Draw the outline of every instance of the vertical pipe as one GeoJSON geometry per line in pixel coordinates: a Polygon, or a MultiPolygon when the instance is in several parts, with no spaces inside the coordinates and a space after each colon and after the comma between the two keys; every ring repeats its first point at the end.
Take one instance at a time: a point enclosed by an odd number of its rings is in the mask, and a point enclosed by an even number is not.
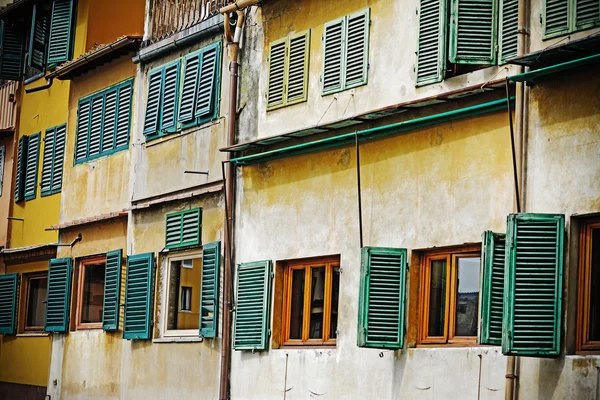
{"type": "Polygon", "coordinates": [[[355,134],[356,159],[357,177],[358,202],[359,229],[360,248],[363,249],[363,231],[362,208],[361,186],[360,163],[360,154],[358,133],[356,131],[355,134]]]}
{"type": "Polygon", "coordinates": [[[522,212],[521,211],[520,201],[519,184],[517,161],[516,151],[515,144],[515,138],[513,126],[512,109],[510,97],[509,84],[508,78],[506,78],[506,92],[507,104],[509,119],[511,141],[513,172],[515,191],[516,208],[518,213],[522,212]]]}

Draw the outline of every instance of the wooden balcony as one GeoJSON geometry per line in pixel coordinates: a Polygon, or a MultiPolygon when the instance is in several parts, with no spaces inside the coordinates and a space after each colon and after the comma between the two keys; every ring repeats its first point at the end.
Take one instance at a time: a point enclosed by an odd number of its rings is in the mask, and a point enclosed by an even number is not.
{"type": "Polygon", "coordinates": [[[0,85],[0,131],[11,131],[15,129],[16,111],[16,98],[19,82],[11,81],[10,82],[6,82],[0,85]]]}

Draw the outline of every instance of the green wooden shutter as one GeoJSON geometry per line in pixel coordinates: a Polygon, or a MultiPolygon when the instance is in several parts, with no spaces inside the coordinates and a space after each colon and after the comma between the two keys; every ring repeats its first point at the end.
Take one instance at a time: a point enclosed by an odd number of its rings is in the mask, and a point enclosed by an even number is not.
{"type": "Polygon", "coordinates": [[[52,194],[60,192],[62,190],[63,170],[64,160],[65,156],[66,136],[66,123],[57,127],[56,128],[55,140],[54,147],[53,164],[52,173],[52,185],[51,192],[52,194]]]}
{"type": "Polygon", "coordinates": [[[500,0],[500,11],[499,44],[499,57],[500,63],[504,63],[511,58],[516,57],[517,53],[518,32],[518,0],[500,0]]]}
{"type": "Polygon", "coordinates": [[[560,356],[561,332],[562,283],[564,234],[564,215],[534,214],[512,214],[508,217],[506,241],[506,259],[504,309],[502,349],[504,355],[533,356],[560,356]]]}
{"type": "Polygon", "coordinates": [[[72,274],[72,258],[51,259],[49,263],[48,280],[48,285],[45,320],[45,332],[67,332],[69,329],[70,301],[72,274]]]}
{"type": "Polygon", "coordinates": [[[202,264],[202,275],[200,305],[200,336],[206,338],[213,338],[218,336],[219,291],[220,253],[221,242],[214,242],[203,245],[202,264]]]}
{"type": "Polygon", "coordinates": [[[102,126],[102,136],[101,153],[110,152],[114,147],[116,125],[118,92],[117,88],[109,91],[105,94],[104,115],[104,120],[102,126]]]}
{"type": "Polygon", "coordinates": [[[501,345],[502,339],[503,306],[504,286],[505,258],[505,235],[486,231],[483,236],[482,257],[483,272],[481,282],[480,312],[481,318],[481,327],[479,331],[479,344],[501,345]]]}
{"type": "Polygon", "coordinates": [[[153,282],[154,262],[153,253],[147,253],[127,257],[126,286],[125,295],[123,339],[151,339],[153,300],[153,282]]]}
{"type": "Polygon", "coordinates": [[[160,133],[171,132],[175,130],[176,126],[178,102],[180,63],[178,60],[177,62],[164,67],[163,82],[163,89],[161,95],[161,108],[160,129],[160,133]]]}
{"type": "Polygon", "coordinates": [[[104,112],[104,95],[95,96],[91,101],[91,109],[89,133],[87,155],[89,157],[100,155],[101,147],[101,139],[103,126],[104,112]]]}
{"type": "Polygon", "coordinates": [[[286,93],[285,89],[286,73],[286,64],[288,48],[287,49],[288,38],[284,38],[276,41],[270,44],[268,64],[267,105],[267,109],[270,110],[281,106],[285,104],[286,93]]]}
{"type": "Polygon", "coordinates": [[[27,144],[27,152],[25,173],[24,196],[25,201],[35,199],[37,190],[38,173],[39,163],[40,137],[41,133],[38,133],[30,135],[27,144]]]}
{"type": "Polygon", "coordinates": [[[74,0],[54,0],[53,3],[51,20],[49,38],[48,63],[62,63],[69,60],[71,56],[71,52],[74,35],[74,29],[75,9],[74,0]]]}
{"type": "Polygon", "coordinates": [[[197,96],[196,96],[198,85],[198,79],[200,59],[200,53],[196,53],[187,56],[184,61],[184,69],[183,76],[182,91],[178,118],[179,122],[190,122],[194,117],[195,104],[197,96]]]}
{"type": "Polygon", "coordinates": [[[118,331],[120,308],[121,269],[122,265],[122,249],[118,250],[111,251],[106,254],[106,264],[104,289],[103,316],[103,323],[102,328],[106,331],[118,331]]]}
{"type": "Polygon", "coordinates": [[[118,96],[116,118],[117,119],[114,145],[115,150],[126,149],[129,147],[129,143],[131,119],[132,98],[133,90],[133,81],[129,81],[118,88],[118,96]]]}
{"type": "Polygon", "coordinates": [[[406,266],[406,249],[364,247],[362,250],[361,279],[359,300],[358,347],[401,349],[404,343],[406,266]]]}
{"type": "Polygon", "coordinates": [[[219,64],[220,44],[217,44],[209,47],[203,51],[201,55],[202,59],[199,73],[199,77],[197,95],[195,110],[195,118],[205,118],[210,116],[213,114],[215,107],[215,96],[218,71],[217,69],[219,64]]]}
{"type": "Polygon", "coordinates": [[[236,277],[236,296],[234,322],[234,331],[233,346],[235,350],[267,350],[269,346],[271,297],[272,261],[261,261],[238,265],[236,277]]]}
{"type": "Polygon", "coordinates": [[[28,65],[41,71],[45,71],[45,65],[47,54],[47,49],[49,21],[49,16],[42,5],[36,2],[33,7],[32,24],[30,33],[28,57],[28,65]]]}
{"type": "Polygon", "coordinates": [[[158,69],[150,73],[148,80],[148,91],[144,127],[143,135],[152,135],[157,133],[159,125],[158,126],[159,119],[162,85],[162,79],[163,69],[158,69]]]}
{"type": "Polygon", "coordinates": [[[308,75],[309,61],[310,35],[310,31],[306,31],[297,34],[289,38],[287,64],[285,100],[286,105],[296,104],[307,100],[308,75]]]}
{"type": "Polygon", "coordinates": [[[24,200],[24,193],[25,175],[27,156],[27,150],[28,136],[22,136],[19,140],[18,148],[17,161],[15,175],[15,202],[19,202],[24,200]]]}
{"type": "Polygon", "coordinates": [[[587,28],[595,26],[600,24],[600,1],[596,0],[575,0],[575,5],[573,9],[575,13],[575,29],[578,30],[587,28]]]}
{"type": "Polygon", "coordinates": [[[569,16],[570,0],[544,0],[544,11],[543,26],[544,38],[547,38],[568,33],[569,29],[569,16]]]}
{"type": "Polygon", "coordinates": [[[367,83],[368,69],[369,27],[370,29],[370,8],[346,17],[345,32],[344,73],[344,89],[356,87],[367,83]]]}
{"type": "Polygon", "coordinates": [[[322,79],[323,83],[323,95],[334,93],[342,90],[343,84],[344,43],[345,23],[345,19],[343,18],[324,24],[324,53],[323,58],[324,62],[322,79]]]}
{"type": "Polygon", "coordinates": [[[201,208],[196,208],[194,209],[167,214],[166,219],[166,233],[165,238],[166,248],[173,249],[198,245],[200,244],[201,232],[201,208]]]}
{"type": "Polygon", "coordinates": [[[16,333],[17,318],[16,313],[18,302],[18,290],[19,278],[18,274],[5,274],[0,276],[0,334],[11,335],[16,333]]]}
{"type": "Polygon", "coordinates": [[[23,69],[25,46],[25,38],[21,29],[16,22],[12,22],[1,21],[0,24],[0,79],[18,81],[22,80],[23,76],[23,69]]]}
{"type": "Polygon", "coordinates": [[[452,0],[452,15],[450,29],[450,62],[454,63],[473,64],[496,64],[497,20],[497,1],[493,0],[452,0]]]}
{"type": "Polygon", "coordinates": [[[41,196],[49,195],[52,189],[52,176],[53,170],[55,145],[56,135],[56,128],[51,128],[45,131],[43,156],[41,180],[40,187],[41,185],[41,196]]]}
{"type": "Polygon", "coordinates": [[[418,59],[416,67],[416,82],[417,86],[433,83],[440,82],[444,77],[446,54],[445,50],[446,32],[446,0],[420,0],[419,19],[418,59]]]}
{"type": "Polygon", "coordinates": [[[87,147],[88,143],[90,120],[89,122],[90,114],[90,103],[89,99],[84,101],[80,101],[78,109],[78,118],[76,138],[75,155],[75,162],[77,162],[85,159],[87,155],[87,147]]]}

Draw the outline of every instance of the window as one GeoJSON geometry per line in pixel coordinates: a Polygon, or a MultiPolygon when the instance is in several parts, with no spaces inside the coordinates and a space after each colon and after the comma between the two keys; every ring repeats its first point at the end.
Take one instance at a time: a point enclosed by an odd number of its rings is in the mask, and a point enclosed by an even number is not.
{"type": "Polygon", "coordinates": [[[124,312],[123,325],[123,339],[139,339],[143,340],[152,338],[151,326],[153,303],[154,253],[145,253],[127,257],[124,312]]]}
{"type": "Polygon", "coordinates": [[[578,327],[578,332],[577,351],[596,351],[600,350],[600,218],[595,218],[585,222],[582,226],[580,230],[579,271],[579,281],[578,294],[579,298],[578,327]]]}
{"type": "Polygon", "coordinates": [[[272,110],[281,107],[302,102],[307,100],[308,71],[309,59],[310,37],[310,31],[306,31],[271,43],[269,53],[267,105],[267,110],[272,110]]]}
{"type": "Polygon", "coordinates": [[[24,307],[24,322],[22,327],[22,331],[30,332],[31,331],[43,331],[46,307],[45,302],[47,297],[48,283],[48,275],[46,274],[41,275],[37,274],[23,275],[24,285],[24,307]]]}
{"type": "Polygon", "coordinates": [[[36,133],[28,136],[22,136],[19,140],[16,172],[15,197],[16,202],[24,200],[33,200],[36,196],[38,173],[39,155],[40,133],[36,133]]]}
{"type": "Polygon", "coordinates": [[[313,260],[288,263],[285,273],[284,282],[284,300],[283,341],[284,345],[335,345],[337,336],[338,307],[340,274],[339,257],[321,260],[313,260]]]}
{"type": "Polygon", "coordinates": [[[167,214],[166,219],[166,248],[171,249],[175,249],[187,247],[196,246],[200,244],[201,235],[201,208],[195,208],[194,209],[167,214]]]}
{"type": "Polygon", "coordinates": [[[322,83],[323,87],[322,95],[327,95],[363,85],[367,83],[370,16],[370,9],[365,10],[325,24],[323,37],[324,47],[322,83]]]}
{"type": "Polygon", "coordinates": [[[41,185],[41,196],[47,196],[60,192],[62,187],[62,180],[64,156],[66,137],[66,124],[48,129],[45,133],[42,168],[41,185]]]}
{"type": "Polygon", "coordinates": [[[104,291],[106,263],[106,257],[100,257],[91,259],[84,260],[80,263],[78,275],[79,275],[78,283],[77,306],[77,329],[88,329],[101,328],[102,324],[104,300],[104,291]]]}
{"type": "Polygon", "coordinates": [[[421,268],[420,317],[420,344],[438,344],[476,342],[478,321],[479,285],[481,263],[480,246],[458,249],[451,251],[434,251],[425,253],[421,268]]]}
{"type": "Polygon", "coordinates": [[[421,0],[419,12],[419,35],[416,71],[416,80],[417,86],[438,82],[448,77],[468,72],[481,67],[503,63],[509,58],[516,56],[517,46],[518,0],[421,0]]]}
{"type": "Polygon", "coordinates": [[[561,0],[557,1],[549,0],[544,0],[544,7],[543,28],[545,40],[546,39],[598,26],[600,26],[600,7],[597,1],[593,0],[561,0]]]}
{"type": "Polygon", "coordinates": [[[122,150],[127,150],[129,146],[129,141],[133,80],[131,79],[79,100],[75,153],[75,164],[82,163],[102,156],[109,155],[122,150]]]}
{"type": "Polygon", "coordinates": [[[175,132],[180,129],[197,125],[216,118],[217,112],[218,90],[218,80],[220,68],[220,54],[221,44],[217,43],[151,71],[148,78],[148,92],[144,125],[144,134],[149,139],[161,137],[175,132]]]}

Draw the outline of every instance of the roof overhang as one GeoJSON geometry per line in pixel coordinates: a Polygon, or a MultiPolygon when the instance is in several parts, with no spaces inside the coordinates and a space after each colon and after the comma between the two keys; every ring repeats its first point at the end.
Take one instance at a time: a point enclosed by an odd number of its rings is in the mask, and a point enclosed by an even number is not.
{"type": "Polygon", "coordinates": [[[51,243],[47,244],[44,244],[14,248],[3,248],[0,252],[3,256],[5,264],[8,265],[22,264],[32,262],[49,260],[50,259],[56,257],[58,243],[51,243]]]}
{"type": "Polygon", "coordinates": [[[102,222],[108,221],[121,218],[126,218],[129,214],[125,211],[115,212],[107,213],[95,216],[67,222],[51,226],[45,230],[49,231],[61,230],[70,228],[79,227],[86,225],[102,222]]]}

